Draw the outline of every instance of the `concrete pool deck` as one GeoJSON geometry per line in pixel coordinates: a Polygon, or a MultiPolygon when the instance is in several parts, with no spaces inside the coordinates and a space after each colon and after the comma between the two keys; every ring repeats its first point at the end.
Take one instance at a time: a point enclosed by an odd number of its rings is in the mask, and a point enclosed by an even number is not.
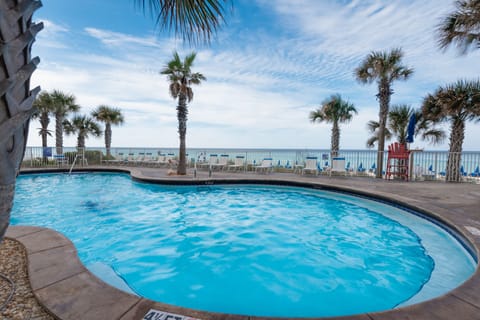
{"type": "MultiPolygon", "coordinates": [[[[168,305],[135,296],[113,288],[91,274],[80,262],[73,244],[61,234],[45,228],[16,226],[8,228],[7,237],[15,239],[26,247],[28,259],[28,272],[32,289],[42,306],[58,319],[99,319],[142,320],[151,309],[166,312],[158,319],[167,320],[180,320],[177,316],[189,317],[201,319],[255,320],[266,319],[261,317],[232,315],[205,312],[168,305]]],[[[413,182],[389,181],[359,177],[302,176],[290,173],[256,174],[251,172],[243,173],[214,172],[211,178],[206,171],[199,171],[195,179],[192,174],[186,177],[168,176],[167,169],[116,167],[90,167],[86,170],[117,170],[130,172],[132,178],[151,182],[192,184],[253,183],[295,184],[309,186],[330,188],[388,199],[411,207],[434,216],[460,234],[470,243],[473,252],[478,258],[480,251],[480,185],[463,183],[458,184],[435,182],[413,182]]],[[[474,275],[459,287],[440,297],[418,304],[382,312],[321,319],[366,320],[423,319],[480,319],[480,271],[477,265],[474,275]]],[[[155,311],[151,311],[152,319],[157,319],[153,315],[155,311]]]]}

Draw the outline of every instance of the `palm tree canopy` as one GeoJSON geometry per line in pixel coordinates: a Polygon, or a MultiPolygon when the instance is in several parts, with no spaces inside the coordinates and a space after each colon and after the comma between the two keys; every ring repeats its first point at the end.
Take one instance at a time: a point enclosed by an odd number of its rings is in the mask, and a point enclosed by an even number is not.
{"type": "Polygon", "coordinates": [[[210,42],[211,36],[215,34],[223,22],[224,24],[225,5],[229,0],[135,0],[136,6],[142,9],[144,13],[148,10],[152,16],[156,19],[156,25],[162,29],[175,31],[175,35],[180,35],[185,40],[190,43],[205,42],[210,42]]]}
{"type": "Polygon", "coordinates": [[[174,51],[173,59],[169,61],[165,67],[159,72],[162,74],[167,75],[167,78],[170,83],[170,93],[175,100],[180,94],[184,94],[189,102],[193,99],[193,91],[191,88],[191,84],[200,84],[202,80],[207,80],[201,73],[192,73],[191,69],[197,53],[193,52],[185,57],[184,61],[182,61],[178,53],[174,51]]]}
{"type": "Polygon", "coordinates": [[[90,134],[97,137],[102,135],[101,129],[94,119],[85,115],[80,115],[72,118],[71,121],[67,120],[63,122],[64,129],[67,134],[73,134],[78,133],[78,135],[82,135],[86,138],[88,138],[90,134]]]}
{"type": "Polygon", "coordinates": [[[55,110],[51,95],[46,91],[42,91],[37,97],[34,101],[33,106],[36,110],[32,116],[32,118],[39,118],[42,113],[51,114],[55,110]]]}
{"type": "Polygon", "coordinates": [[[349,122],[352,118],[353,114],[357,114],[357,111],[354,105],[342,99],[341,95],[335,94],[324,100],[322,104],[321,108],[311,112],[309,117],[312,122],[330,122],[334,123],[343,122],[349,122]]]}
{"type": "Polygon", "coordinates": [[[54,90],[51,94],[51,99],[53,103],[54,113],[63,117],[72,112],[77,112],[80,110],[80,106],[76,104],[76,99],[74,95],[70,94],[66,94],[58,90],[54,90]]]}
{"type": "Polygon", "coordinates": [[[391,52],[377,51],[371,52],[363,61],[359,67],[355,69],[355,74],[358,81],[362,83],[371,83],[376,80],[390,83],[396,80],[407,80],[413,73],[413,69],[400,64],[404,54],[400,48],[395,48],[391,52]]]}
{"type": "Polygon", "coordinates": [[[440,87],[432,94],[427,95],[424,99],[422,107],[423,115],[425,118],[434,122],[440,122],[447,121],[450,119],[457,119],[463,121],[469,121],[473,120],[480,121],[480,80],[472,81],[460,80],[456,82],[443,87],[440,87]]]}
{"type": "Polygon", "coordinates": [[[124,117],[120,109],[112,107],[110,107],[106,105],[100,105],[94,110],[93,110],[91,114],[93,118],[94,118],[98,121],[115,125],[119,125],[124,123],[124,117]]]}
{"type": "Polygon", "coordinates": [[[476,49],[480,48],[480,0],[460,0],[462,1],[455,1],[456,11],[445,17],[437,28],[439,39],[438,41],[440,48],[445,49],[451,44],[455,44],[462,54],[466,54],[469,49],[476,49]]]}
{"type": "MultiPolygon", "coordinates": [[[[410,106],[405,104],[401,104],[399,105],[394,105],[389,112],[388,117],[388,126],[385,130],[385,136],[386,140],[390,140],[393,136],[397,137],[398,142],[402,143],[406,143],[406,140],[408,132],[408,124],[411,117],[414,113],[416,118],[415,137],[420,135],[422,140],[425,140],[433,144],[441,143],[446,138],[446,134],[443,130],[435,128],[433,122],[424,118],[421,110],[416,110],[410,106]]],[[[367,147],[373,147],[378,140],[378,129],[380,125],[378,121],[369,121],[367,124],[367,128],[370,133],[373,134],[367,141],[367,147]]]]}

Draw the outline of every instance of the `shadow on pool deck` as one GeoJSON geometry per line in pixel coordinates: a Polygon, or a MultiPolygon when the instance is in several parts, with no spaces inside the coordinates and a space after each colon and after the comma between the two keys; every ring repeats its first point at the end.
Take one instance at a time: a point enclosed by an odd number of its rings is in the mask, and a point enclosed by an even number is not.
{"type": "MultiPolygon", "coordinates": [[[[60,319],[86,319],[91,320],[102,319],[141,320],[151,309],[163,311],[177,315],[202,319],[249,319],[253,320],[266,318],[203,312],[159,303],[122,292],[108,285],[91,274],[79,261],[76,250],[71,242],[59,233],[45,228],[15,226],[8,229],[6,236],[18,240],[26,247],[28,258],[28,273],[33,291],[40,303],[51,313],[60,319]]],[[[134,179],[163,183],[193,183],[197,184],[242,183],[259,183],[292,184],[330,188],[379,197],[398,202],[429,214],[446,224],[463,236],[471,246],[474,254],[478,257],[480,250],[480,185],[462,183],[458,184],[434,182],[403,182],[357,177],[304,176],[287,173],[275,173],[268,175],[249,173],[235,173],[215,172],[210,179],[207,172],[198,172],[196,179],[191,172],[188,176],[168,176],[165,169],[148,168],[106,167],[95,167],[88,170],[113,170],[129,172],[134,179]]],[[[322,319],[333,319],[356,320],[365,319],[376,320],[399,319],[469,319],[480,319],[480,271],[477,265],[474,275],[459,287],[443,296],[418,304],[384,312],[322,319]]],[[[161,320],[181,320],[173,317],[165,319],[165,314],[161,320]]]]}

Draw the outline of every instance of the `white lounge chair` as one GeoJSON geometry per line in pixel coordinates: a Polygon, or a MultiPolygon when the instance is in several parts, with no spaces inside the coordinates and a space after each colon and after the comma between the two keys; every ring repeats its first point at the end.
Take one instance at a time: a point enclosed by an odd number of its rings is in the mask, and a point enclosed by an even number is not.
{"type": "Polygon", "coordinates": [[[216,154],[210,154],[209,161],[204,163],[201,163],[196,166],[199,168],[207,169],[211,168],[211,167],[212,164],[216,164],[218,160],[218,155],[216,154]]]}
{"type": "Polygon", "coordinates": [[[333,157],[332,160],[332,166],[330,169],[330,177],[334,171],[335,172],[344,173],[344,175],[347,175],[346,167],[345,162],[345,157],[333,157]]]}
{"type": "Polygon", "coordinates": [[[317,157],[306,157],[305,166],[302,170],[302,175],[308,172],[308,173],[312,173],[316,175],[318,175],[318,168],[317,157]]]}
{"type": "Polygon", "coordinates": [[[210,165],[212,170],[217,170],[215,169],[223,170],[225,169],[228,163],[229,155],[225,154],[222,154],[218,160],[218,162],[217,163],[213,163],[210,165]]]}
{"type": "Polygon", "coordinates": [[[231,169],[236,171],[241,169],[245,169],[245,156],[239,155],[241,156],[236,156],[235,160],[233,165],[229,165],[227,166],[227,170],[229,170],[231,169]]]}
{"type": "Polygon", "coordinates": [[[264,158],[261,163],[260,165],[255,166],[255,172],[271,173],[273,171],[273,167],[272,162],[273,162],[272,158],[264,158]]]}
{"type": "Polygon", "coordinates": [[[106,163],[109,164],[123,164],[125,162],[124,153],[119,153],[114,156],[114,159],[110,160],[106,160],[106,163]]]}

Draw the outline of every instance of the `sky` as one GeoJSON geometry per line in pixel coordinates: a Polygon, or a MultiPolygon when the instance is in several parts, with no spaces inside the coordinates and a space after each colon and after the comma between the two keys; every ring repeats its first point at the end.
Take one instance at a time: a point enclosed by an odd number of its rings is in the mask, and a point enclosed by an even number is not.
{"type": "MultiPolygon", "coordinates": [[[[32,78],[31,88],[38,86],[47,91],[57,90],[74,95],[81,108],[80,114],[88,114],[99,105],[107,105],[121,109],[126,121],[121,127],[113,127],[112,147],[178,147],[176,101],[169,95],[167,78],[159,73],[177,50],[182,58],[194,50],[197,55],[192,71],[201,73],[208,79],[193,88],[194,98],[188,106],[187,148],[271,148],[326,149],[330,147],[331,123],[310,123],[309,112],[317,109],[326,98],[337,93],[354,105],[358,111],[350,123],[341,124],[340,149],[365,149],[369,133],[366,127],[367,121],[378,120],[377,84],[361,84],[355,79],[354,71],[370,52],[401,48],[404,52],[403,64],[415,70],[410,80],[394,82],[391,104],[406,104],[419,108],[424,97],[438,88],[461,79],[478,80],[480,49],[461,56],[454,47],[445,51],[438,49],[436,28],[444,16],[454,10],[454,0],[234,0],[226,15],[226,23],[208,45],[192,46],[157,28],[153,18],[136,7],[134,0],[85,0],[81,1],[43,0],[43,7],[34,14],[34,21],[43,21],[44,27],[33,46],[32,55],[40,57],[41,62],[32,78]]],[[[468,123],[463,150],[479,150],[480,123],[468,123]]],[[[41,140],[38,135],[39,121],[31,121],[28,146],[41,146],[41,140]]],[[[412,146],[429,150],[448,150],[448,137],[443,144],[433,145],[417,139],[412,146]]],[[[89,137],[87,147],[102,147],[104,139],[89,137]]],[[[76,146],[76,137],[65,137],[64,146],[76,146]]],[[[49,145],[55,145],[54,137],[49,137],[49,145]]],[[[55,130],[53,118],[48,129],[55,130]]],[[[449,125],[443,127],[449,136],[449,125]]]]}

